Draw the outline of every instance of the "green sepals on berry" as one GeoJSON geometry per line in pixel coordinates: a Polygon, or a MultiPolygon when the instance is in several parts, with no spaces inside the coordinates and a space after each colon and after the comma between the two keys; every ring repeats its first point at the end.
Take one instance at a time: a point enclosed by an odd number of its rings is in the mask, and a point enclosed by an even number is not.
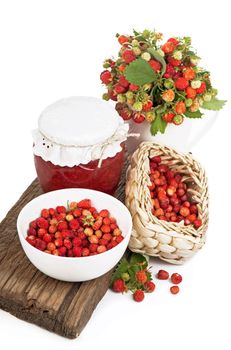
{"type": "Polygon", "coordinates": [[[158,132],[162,133],[162,134],[164,133],[167,126],[167,125],[166,121],[163,120],[160,114],[156,114],[156,116],[153,122],[152,122],[150,130],[151,130],[151,134],[155,136],[158,132]]]}
{"type": "Polygon", "coordinates": [[[125,282],[125,287],[123,291],[129,291],[134,293],[138,290],[141,290],[145,292],[150,292],[150,290],[147,290],[147,283],[152,281],[152,276],[148,268],[148,257],[144,255],[137,253],[133,253],[127,258],[123,257],[119,263],[117,267],[112,276],[111,287],[115,290],[114,286],[116,281],[119,281],[118,284],[121,284],[121,280],[125,282]]]}

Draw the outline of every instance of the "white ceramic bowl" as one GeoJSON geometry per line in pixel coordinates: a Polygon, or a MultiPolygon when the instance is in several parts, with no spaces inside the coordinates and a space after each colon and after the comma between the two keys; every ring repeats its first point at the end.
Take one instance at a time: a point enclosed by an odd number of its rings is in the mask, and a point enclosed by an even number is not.
{"type": "Polygon", "coordinates": [[[90,280],[98,277],[106,273],[116,265],[123,255],[127,247],[130,238],[132,226],[132,221],[130,213],[123,203],[111,196],[101,192],[92,190],[74,188],[76,189],[66,189],[49,192],[41,195],[26,204],[19,214],[17,221],[17,228],[20,241],[23,248],[29,260],[42,272],[49,276],[63,281],[74,282],[90,280]],[[124,236],[124,240],[110,250],[97,255],[86,257],[61,257],[48,254],[41,251],[35,248],[26,241],[27,231],[30,222],[39,216],[42,208],[56,207],[58,205],[67,205],[67,201],[78,201],[87,198],[92,200],[93,206],[100,210],[105,208],[109,210],[112,216],[116,218],[119,226],[124,236]]]}

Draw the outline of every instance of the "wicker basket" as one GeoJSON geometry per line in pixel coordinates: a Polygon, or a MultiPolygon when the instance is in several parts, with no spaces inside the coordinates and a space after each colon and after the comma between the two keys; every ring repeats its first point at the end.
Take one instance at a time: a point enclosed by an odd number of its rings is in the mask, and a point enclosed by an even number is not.
{"type": "Polygon", "coordinates": [[[127,175],[126,194],[126,204],[130,211],[133,218],[133,233],[128,247],[133,251],[159,257],[161,259],[174,264],[180,264],[193,255],[205,244],[205,236],[208,225],[208,190],[207,179],[204,171],[198,162],[194,160],[190,154],[185,155],[167,147],[149,142],[142,142],[131,158],[131,164],[128,169],[127,175]],[[185,226],[183,221],[179,223],[162,221],[153,215],[151,211],[153,207],[148,187],[151,183],[149,177],[150,171],[149,158],[157,155],[161,156],[162,162],[168,164],[172,170],[175,170],[183,176],[183,182],[187,183],[188,187],[188,194],[191,195],[191,199],[198,203],[198,213],[199,217],[202,221],[202,226],[197,230],[191,225],[185,226]]]}

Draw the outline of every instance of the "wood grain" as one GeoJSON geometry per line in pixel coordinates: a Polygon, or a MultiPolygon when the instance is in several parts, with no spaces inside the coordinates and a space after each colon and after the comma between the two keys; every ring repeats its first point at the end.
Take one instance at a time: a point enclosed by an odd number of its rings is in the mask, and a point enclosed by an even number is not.
{"type": "MultiPolygon", "coordinates": [[[[0,224],[0,308],[9,312],[19,318],[35,324],[56,333],[68,338],[76,338],[80,333],[90,318],[94,310],[108,289],[112,271],[97,279],[81,283],[71,283],[59,281],[51,278],[38,271],[29,261],[22,250],[18,237],[16,227],[17,216],[24,205],[34,198],[42,193],[39,185],[38,180],[34,180],[21,197],[8,213],[4,220],[0,224]]],[[[124,173],[116,195],[119,200],[124,200],[124,173]]]]}

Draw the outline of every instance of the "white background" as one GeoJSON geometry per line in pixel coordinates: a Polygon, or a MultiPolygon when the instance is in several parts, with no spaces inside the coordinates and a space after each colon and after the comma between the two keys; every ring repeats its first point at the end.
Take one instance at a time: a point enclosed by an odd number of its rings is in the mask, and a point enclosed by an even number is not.
{"type": "MultiPolygon", "coordinates": [[[[130,33],[132,29],[154,28],[164,33],[165,37],[177,35],[192,35],[193,43],[207,68],[211,71],[214,84],[220,91],[220,97],[228,100],[230,93],[230,41],[227,32],[230,20],[226,1],[213,2],[203,1],[115,1],[28,0],[0,1],[0,184],[0,219],[4,218],[5,214],[35,177],[31,146],[32,142],[30,132],[35,127],[38,115],[46,105],[62,97],[74,95],[88,95],[101,96],[103,91],[99,79],[103,59],[117,53],[118,45],[114,37],[115,33],[130,33]]],[[[216,347],[226,349],[230,347],[230,322],[226,320],[231,311],[230,302],[230,218],[230,141],[231,115],[228,103],[213,128],[192,151],[207,169],[210,185],[210,224],[207,243],[203,250],[194,258],[182,267],[176,267],[161,263],[157,260],[152,261],[154,274],[160,267],[165,267],[171,272],[175,271],[182,272],[184,280],[180,295],[172,296],[169,292],[169,282],[158,283],[156,292],[149,296],[140,304],[133,302],[129,296],[117,295],[109,291],[98,306],[91,319],[79,338],[71,341],[52,334],[35,326],[19,320],[0,310],[0,326],[1,348],[48,349],[87,349],[91,347],[105,349],[122,349],[129,347],[136,349],[188,349],[216,347]]]]}

